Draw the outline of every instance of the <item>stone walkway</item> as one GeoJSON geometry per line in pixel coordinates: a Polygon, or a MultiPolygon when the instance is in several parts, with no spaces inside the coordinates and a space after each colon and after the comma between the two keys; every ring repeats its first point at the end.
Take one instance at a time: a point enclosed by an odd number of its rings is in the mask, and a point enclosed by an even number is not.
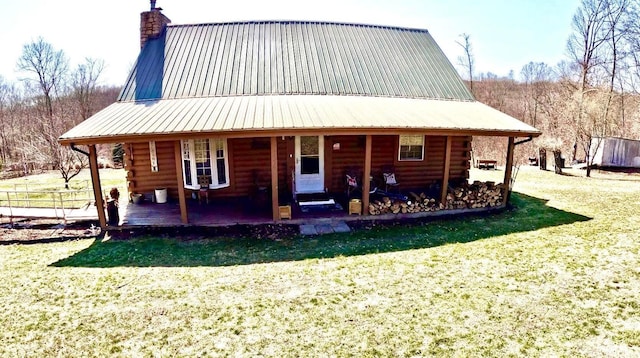
{"type": "Polygon", "coordinates": [[[319,235],[334,233],[346,233],[351,231],[348,225],[344,221],[332,219],[317,219],[311,224],[300,224],[300,234],[304,236],[319,235]]]}

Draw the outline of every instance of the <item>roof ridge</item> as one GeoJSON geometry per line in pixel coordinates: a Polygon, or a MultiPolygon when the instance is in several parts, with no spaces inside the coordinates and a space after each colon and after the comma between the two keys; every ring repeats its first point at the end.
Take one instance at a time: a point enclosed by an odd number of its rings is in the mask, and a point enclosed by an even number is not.
{"type": "Polygon", "coordinates": [[[358,97],[377,98],[400,99],[423,100],[447,101],[462,102],[477,102],[477,100],[472,98],[468,99],[457,98],[437,97],[412,96],[392,95],[377,95],[361,93],[336,94],[334,93],[260,93],[258,94],[235,94],[205,95],[183,96],[167,98],[124,99],[115,101],[121,103],[125,103],[129,102],[136,103],[153,102],[173,100],[203,99],[212,98],[252,97],[256,98],[263,97],[290,97],[299,96],[322,97],[358,97]]]}
{"type": "Polygon", "coordinates": [[[167,27],[187,27],[208,26],[217,25],[215,26],[230,25],[268,24],[305,24],[328,25],[334,25],[354,27],[375,28],[396,30],[411,31],[429,33],[427,29],[394,25],[370,24],[364,23],[332,21],[314,20],[240,20],[238,21],[210,22],[186,24],[168,24],[167,27]]]}

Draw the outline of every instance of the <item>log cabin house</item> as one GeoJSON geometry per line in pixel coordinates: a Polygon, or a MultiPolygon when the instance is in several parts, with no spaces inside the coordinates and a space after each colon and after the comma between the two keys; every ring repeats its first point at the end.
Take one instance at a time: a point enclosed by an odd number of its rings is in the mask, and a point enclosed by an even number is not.
{"type": "MultiPolygon", "coordinates": [[[[179,202],[182,223],[188,223],[187,205],[198,205],[194,199],[203,183],[209,200],[250,196],[260,181],[269,189],[267,210],[279,221],[279,203],[303,193],[345,193],[345,172],[357,167],[364,215],[369,204],[370,178],[384,166],[392,166],[404,189],[440,185],[443,201],[449,183],[468,179],[472,136],[501,136],[509,138],[508,170],[511,166],[515,138],[537,136],[541,133],[531,126],[476,101],[427,30],[344,23],[289,21],[267,21],[174,25],[153,4],[151,10],[141,14],[141,52],[116,102],[70,130],[58,139],[64,145],[88,145],[97,204],[102,206],[95,145],[107,143],[124,143],[129,194],[151,192],[158,187],[167,188],[169,199],[179,202]]],[[[103,228],[106,220],[103,212],[100,217],[103,228]]]]}

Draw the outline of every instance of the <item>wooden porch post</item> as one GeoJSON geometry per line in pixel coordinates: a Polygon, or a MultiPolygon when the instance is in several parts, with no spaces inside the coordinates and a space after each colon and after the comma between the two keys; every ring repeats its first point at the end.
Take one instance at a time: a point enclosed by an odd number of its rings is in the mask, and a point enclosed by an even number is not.
{"type": "Polygon", "coordinates": [[[447,135],[446,142],[445,157],[443,173],[443,177],[441,195],[441,203],[446,206],[446,199],[448,190],[449,178],[451,155],[452,137],[447,135]]]}
{"type": "Polygon", "coordinates": [[[364,172],[362,180],[363,184],[362,197],[362,208],[364,216],[369,214],[370,190],[371,163],[372,159],[372,135],[366,135],[365,154],[364,172]]]}
{"type": "Polygon", "coordinates": [[[503,185],[503,204],[505,205],[509,202],[510,186],[512,171],[514,151],[515,143],[514,145],[515,137],[509,137],[508,144],[505,171],[503,185]]]}
{"type": "Polygon", "coordinates": [[[174,150],[175,164],[177,185],[181,217],[181,222],[184,224],[188,224],[188,214],[187,210],[185,194],[183,180],[183,172],[181,156],[182,156],[181,150],[182,150],[180,141],[174,141],[174,150]]]}
{"type": "Polygon", "coordinates": [[[97,210],[99,222],[102,229],[105,229],[107,225],[106,217],[104,207],[104,201],[102,196],[102,192],[99,174],[97,159],[97,153],[95,145],[89,145],[89,159],[91,176],[93,187],[95,203],[97,210]]]}
{"type": "Polygon", "coordinates": [[[276,221],[280,219],[279,214],[279,198],[278,175],[278,169],[277,146],[277,137],[271,137],[271,187],[272,210],[273,220],[276,221]]]}

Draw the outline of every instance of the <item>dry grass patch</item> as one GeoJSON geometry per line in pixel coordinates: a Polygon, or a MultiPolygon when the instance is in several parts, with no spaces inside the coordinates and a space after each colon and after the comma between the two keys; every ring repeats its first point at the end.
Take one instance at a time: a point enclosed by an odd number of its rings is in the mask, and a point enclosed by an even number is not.
{"type": "Polygon", "coordinates": [[[640,300],[636,292],[640,292],[640,201],[627,199],[640,194],[639,180],[584,179],[522,169],[516,183],[515,210],[491,216],[429,222],[409,227],[376,228],[351,235],[334,235],[314,239],[264,240],[223,239],[183,240],[150,237],[130,240],[98,242],[90,239],[62,243],[0,246],[0,326],[0,355],[5,356],[359,356],[635,356],[640,355],[640,300]]]}

